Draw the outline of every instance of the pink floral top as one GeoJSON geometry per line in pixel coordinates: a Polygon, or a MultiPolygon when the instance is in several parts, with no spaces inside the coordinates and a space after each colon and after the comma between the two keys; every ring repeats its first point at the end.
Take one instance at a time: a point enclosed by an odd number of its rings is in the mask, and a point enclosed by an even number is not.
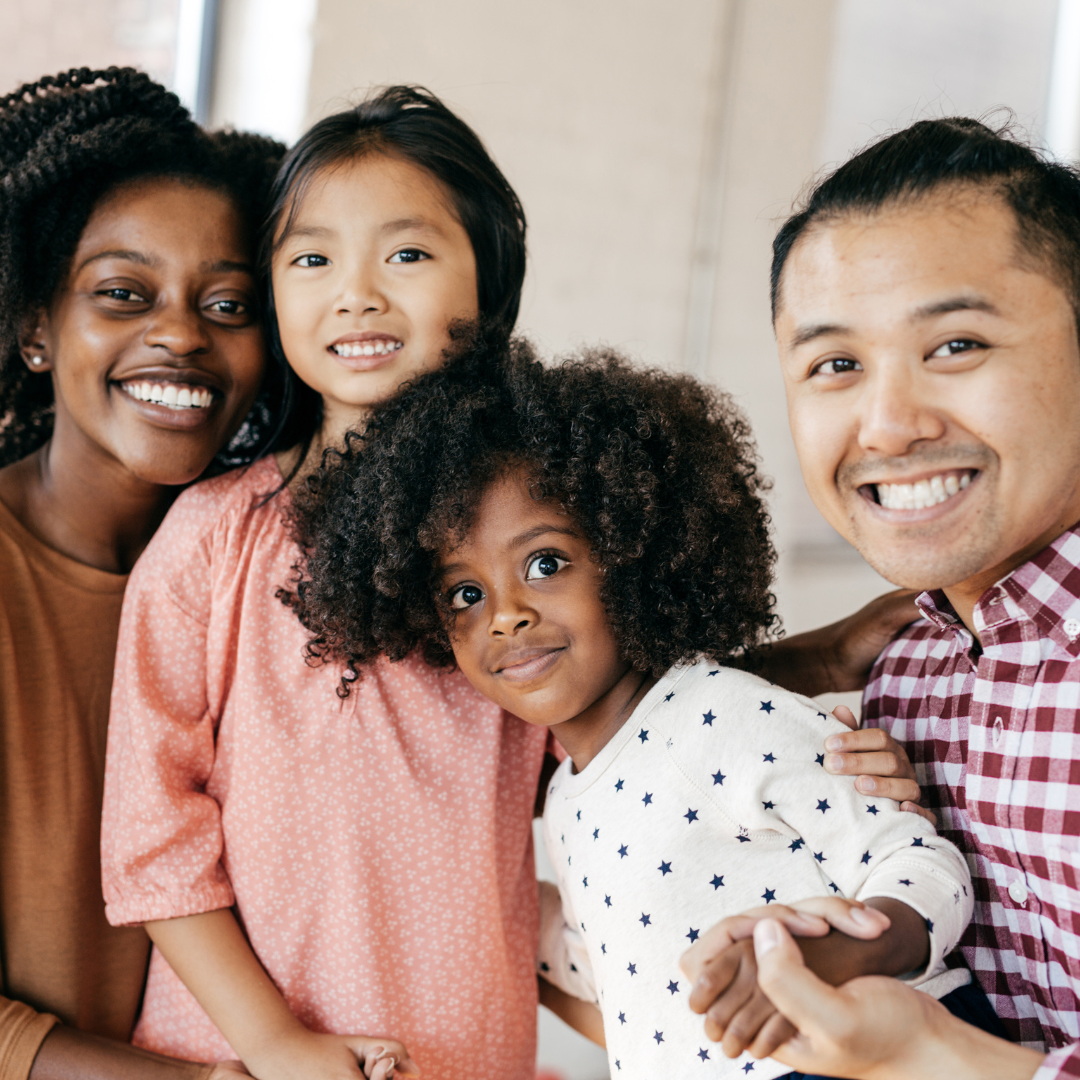
{"type": "MultiPolygon", "coordinates": [[[[535,1076],[537,901],[530,822],[547,733],[512,718],[478,695],[459,674],[438,674],[417,659],[373,664],[344,703],[335,694],[341,669],[304,664],[305,630],[275,595],[297,556],[280,520],[284,494],[263,502],[281,478],[273,459],[198,485],[180,496],[131,575],[123,607],[108,745],[102,851],[107,917],[117,926],[235,906],[255,951],[295,1013],[315,1031],[396,1036],[406,1042],[427,1079],[471,1077],[512,1080],[535,1076]]],[[[155,950],[135,1042],[156,1051],[204,1061],[236,1056],[201,1008],[155,950]]]]}

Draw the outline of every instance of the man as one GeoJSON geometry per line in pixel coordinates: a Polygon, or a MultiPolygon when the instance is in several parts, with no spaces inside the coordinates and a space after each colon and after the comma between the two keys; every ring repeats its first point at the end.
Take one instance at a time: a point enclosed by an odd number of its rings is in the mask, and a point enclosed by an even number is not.
{"type": "MultiPolygon", "coordinates": [[[[923,121],[865,150],[821,184],[775,239],[772,283],[775,324],[794,437],[807,486],[823,514],[888,580],[924,592],[917,602],[924,616],[883,651],[866,692],[863,717],[905,745],[948,837],[969,854],[976,894],[975,920],[961,943],[965,958],[1018,1046],[976,1030],[896,981],[859,980],[833,991],[804,969],[786,931],[772,919],[756,926],[761,987],[802,1032],[775,1056],[807,1072],[860,1077],[1080,1077],[1080,487],[1080,177],[972,120],[923,121]]],[[[691,958],[701,972],[709,957],[691,958]]]]}

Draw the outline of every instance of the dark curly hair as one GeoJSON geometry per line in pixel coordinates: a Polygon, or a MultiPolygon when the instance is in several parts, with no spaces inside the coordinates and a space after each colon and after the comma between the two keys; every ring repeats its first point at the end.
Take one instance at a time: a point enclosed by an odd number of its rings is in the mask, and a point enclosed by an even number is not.
{"type": "MultiPolygon", "coordinates": [[[[253,243],[265,211],[270,184],[285,147],[264,137],[226,132],[208,134],[196,125],[177,97],[145,74],[129,68],[79,69],[39,79],[0,99],[0,467],[20,459],[47,442],[52,430],[54,400],[51,378],[28,371],[19,353],[18,336],[25,320],[33,311],[49,305],[62,285],[83,230],[97,202],[119,184],[143,176],[187,178],[228,194],[234,201],[253,243]]],[[[276,420],[272,387],[267,387],[230,445],[218,456],[217,467],[229,467],[252,460],[276,420]]]]}
{"type": "MultiPolygon", "coordinates": [[[[283,447],[309,446],[322,421],[321,397],[294,375],[283,352],[275,318],[275,306],[270,269],[273,256],[287,238],[298,209],[313,179],[330,167],[374,153],[397,156],[425,170],[445,186],[473,248],[476,265],[479,314],[488,325],[502,325],[508,336],[517,318],[526,266],[526,219],[520,200],[474,131],[435,95],[421,86],[394,85],[376,91],[355,106],[318,121],[288,152],[271,191],[267,222],[260,244],[259,264],[264,281],[270,349],[277,373],[285,388],[286,408],[274,443],[283,447]]],[[[305,455],[297,458],[297,471],[305,455]]]]}
{"type": "Polygon", "coordinates": [[[774,556],[762,494],[766,488],[747,423],[730,398],[686,376],[639,368],[610,350],[596,349],[546,368],[526,342],[482,334],[442,369],[425,375],[375,411],[364,434],[352,433],[343,452],[328,455],[293,509],[293,526],[306,556],[298,586],[287,598],[310,633],[309,658],[347,663],[339,693],[345,695],[363,663],[383,654],[396,661],[417,649],[433,667],[453,665],[445,599],[440,596],[437,552],[465,537],[485,487],[509,467],[525,468],[534,498],[557,500],[582,530],[605,574],[602,596],[615,637],[634,668],[657,675],[700,654],[719,661],[760,644],[776,622],[770,588],[774,556]]]}

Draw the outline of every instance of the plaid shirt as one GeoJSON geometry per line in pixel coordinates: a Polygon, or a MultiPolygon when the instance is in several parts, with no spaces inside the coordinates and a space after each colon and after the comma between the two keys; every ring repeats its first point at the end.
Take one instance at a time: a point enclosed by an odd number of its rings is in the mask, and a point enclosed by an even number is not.
{"type": "Polygon", "coordinates": [[[940,831],[968,855],[975,892],[975,915],[959,946],[1013,1038],[1037,1048],[1059,1048],[1039,1071],[1038,1080],[1080,1076],[1080,1044],[1080,1015],[1080,526],[1076,526],[981,596],[972,619],[982,641],[981,653],[942,592],[923,593],[916,601],[926,618],[908,627],[878,658],[863,700],[865,724],[886,729],[907,748],[928,803],[939,813],[940,831]]]}

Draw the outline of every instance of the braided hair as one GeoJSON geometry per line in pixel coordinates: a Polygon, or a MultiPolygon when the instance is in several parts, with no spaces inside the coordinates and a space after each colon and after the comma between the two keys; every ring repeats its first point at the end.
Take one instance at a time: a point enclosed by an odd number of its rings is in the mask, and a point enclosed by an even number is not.
{"type": "MultiPolygon", "coordinates": [[[[134,68],[112,68],[103,70],[75,69],[24,85],[0,100],[0,467],[19,460],[45,443],[51,435],[54,407],[52,380],[29,371],[21,359],[17,338],[28,316],[52,302],[64,281],[82,233],[95,206],[115,186],[141,176],[174,177],[194,180],[231,197],[253,241],[264,214],[267,194],[285,147],[265,137],[227,132],[205,133],[173,94],[134,68]]],[[[272,393],[266,388],[230,446],[216,459],[219,469],[252,460],[273,424],[272,393]]]]}

